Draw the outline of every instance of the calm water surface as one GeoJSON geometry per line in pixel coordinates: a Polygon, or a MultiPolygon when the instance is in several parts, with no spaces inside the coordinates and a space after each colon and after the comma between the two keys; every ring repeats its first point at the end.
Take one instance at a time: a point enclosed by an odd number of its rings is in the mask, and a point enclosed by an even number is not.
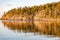
{"type": "Polygon", "coordinates": [[[14,22],[16,21],[12,22],[14,21],[0,21],[0,40],[60,40],[60,37],[57,36],[47,35],[40,34],[39,30],[38,32],[38,29],[41,25],[41,28],[44,24],[48,24],[44,22],[42,22],[36,21],[38,22],[34,21],[35,22],[30,21],[26,22],[24,21],[20,21],[14,22]]]}

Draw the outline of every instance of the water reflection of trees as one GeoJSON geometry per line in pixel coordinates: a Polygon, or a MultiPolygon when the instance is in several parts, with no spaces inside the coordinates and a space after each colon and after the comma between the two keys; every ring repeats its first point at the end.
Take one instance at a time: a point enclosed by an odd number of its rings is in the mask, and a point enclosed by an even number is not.
{"type": "Polygon", "coordinates": [[[54,22],[42,21],[33,21],[35,22],[29,21],[25,21],[19,22],[21,21],[15,22],[17,21],[11,22],[2,21],[3,24],[7,26],[10,30],[17,30],[17,33],[19,30],[19,33],[22,29],[23,32],[31,32],[35,33],[36,32],[37,33],[50,35],[56,35],[60,36],[60,23],[55,21],[54,22]]]}
{"type": "Polygon", "coordinates": [[[17,22],[16,21],[12,22],[14,21],[10,22],[12,21],[8,22],[4,21],[1,22],[11,30],[17,30],[17,32],[23,30],[21,31],[28,32],[39,32],[37,30],[39,29],[35,28],[35,26],[33,22],[31,21],[25,21],[19,22],[21,21],[17,22]]]}

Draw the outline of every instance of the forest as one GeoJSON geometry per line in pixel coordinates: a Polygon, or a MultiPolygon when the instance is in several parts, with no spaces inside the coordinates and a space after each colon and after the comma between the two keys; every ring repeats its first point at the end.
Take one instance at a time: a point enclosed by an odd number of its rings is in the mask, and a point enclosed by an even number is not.
{"type": "Polygon", "coordinates": [[[4,14],[1,19],[6,20],[10,20],[14,19],[19,20],[33,20],[35,18],[33,17],[46,18],[60,18],[60,2],[52,2],[54,3],[49,3],[42,5],[37,6],[27,7],[26,6],[22,8],[23,7],[15,8],[14,8],[8,11],[9,12],[4,12],[4,14]]]}

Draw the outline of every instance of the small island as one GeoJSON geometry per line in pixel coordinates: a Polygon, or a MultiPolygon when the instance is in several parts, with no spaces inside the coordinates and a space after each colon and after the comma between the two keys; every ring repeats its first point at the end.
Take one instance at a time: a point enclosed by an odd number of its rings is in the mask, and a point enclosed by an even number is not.
{"type": "Polygon", "coordinates": [[[14,22],[5,22],[7,21],[3,22],[5,21],[1,22],[9,28],[9,29],[14,30],[21,31],[19,30],[24,30],[26,32],[38,32],[42,34],[52,35],[56,35],[60,36],[60,2],[52,2],[54,3],[49,3],[42,5],[37,6],[27,7],[26,6],[22,8],[23,7],[18,8],[14,8],[8,11],[9,12],[4,12],[4,14],[1,19],[2,20],[13,20],[14,21],[14,22]],[[16,23],[14,20],[20,20],[17,22],[16,23]],[[19,21],[22,20],[23,22],[19,21]],[[26,20],[27,20],[27,21],[26,22],[26,20]],[[29,21],[30,20],[32,21],[29,21]]]}

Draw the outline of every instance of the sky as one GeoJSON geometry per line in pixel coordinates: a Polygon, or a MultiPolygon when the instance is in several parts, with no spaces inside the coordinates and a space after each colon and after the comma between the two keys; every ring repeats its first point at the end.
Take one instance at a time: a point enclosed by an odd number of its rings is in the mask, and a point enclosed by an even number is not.
{"type": "Polygon", "coordinates": [[[3,12],[7,12],[7,11],[12,9],[13,8],[21,7],[28,6],[40,5],[48,3],[56,2],[60,1],[60,0],[0,0],[0,17],[5,13],[3,12]]]}

